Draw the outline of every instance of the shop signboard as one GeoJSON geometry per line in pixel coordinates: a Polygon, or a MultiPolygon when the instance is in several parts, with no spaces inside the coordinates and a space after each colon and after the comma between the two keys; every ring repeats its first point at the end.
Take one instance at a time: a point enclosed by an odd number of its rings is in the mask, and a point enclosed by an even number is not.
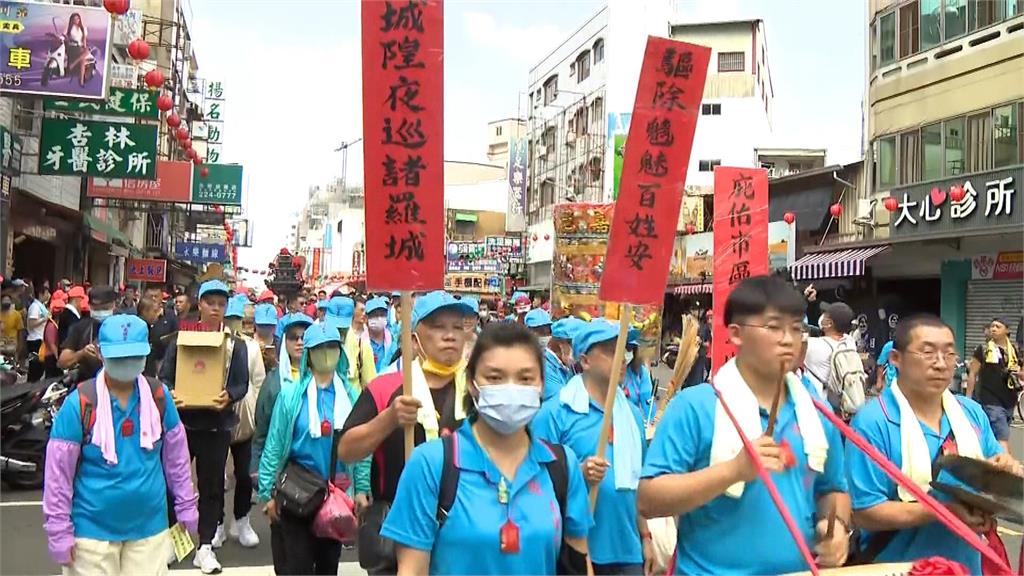
{"type": "Polygon", "coordinates": [[[127,267],[127,280],[134,281],[162,283],[166,281],[166,260],[162,259],[129,259],[127,267]]]}
{"type": "MultiPolygon", "coordinates": [[[[677,236],[674,248],[670,276],[670,283],[691,283],[709,280],[713,277],[713,258],[714,254],[713,231],[697,234],[677,236]]],[[[795,261],[795,244],[793,240],[794,228],[783,221],[768,223],[768,249],[769,267],[771,271],[784,270],[795,261]]]]}
{"type": "Polygon", "coordinates": [[[160,111],[156,107],[157,92],[143,89],[131,89],[116,87],[111,87],[106,100],[85,100],[66,98],[43,98],[43,105],[44,111],[49,111],[136,117],[154,120],[159,120],[160,111]]]}
{"type": "Polygon", "coordinates": [[[509,137],[509,162],[507,179],[509,184],[509,188],[506,230],[512,232],[523,232],[526,227],[526,215],[525,210],[527,197],[528,159],[527,151],[528,143],[525,137],[509,137]]]}
{"type": "Polygon", "coordinates": [[[193,168],[191,202],[199,204],[241,205],[243,166],[235,164],[216,164],[206,163],[201,167],[197,166],[193,168]],[[209,174],[204,178],[201,174],[202,168],[206,168],[209,174]]]}
{"type": "Polygon", "coordinates": [[[87,196],[93,198],[109,198],[169,203],[189,203],[191,194],[191,180],[193,168],[191,162],[183,162],[159,160],[157,163],[156,180],[141,180],[125,178],[105,178],[93,177],[88,179],[87,196]]]}
{"type": "Polygon", "coordinates": [[[154,125],[143,125],[49,118],[43,118],[38,167],[38,173],[44,175],[93,176],[108,178],[126,178],[152,180],[156,178],[156,167],[158,127],[154,125]]]}
{"type": "Polygon", "coordinates": [[[972,258],[972,279],[979,280],[1024,280],[1024,251],[1017,250],[994,253],[987,253],[978,255],[972,258]]]}
{"type": "Polygon", "coordinates": [[[196,263],[224,262],[227,258],[227,253],[224,244],[212,243],[200,243],[176,241],[174,249],[175,256],[179,259],[196,263]]]}
{"type": "Polygon", "coordinates": [[[109,13],[103,8],[7,0],[0,2],[0,67],[0,89],[6,94],[35,94],[96,99],[103,99],[106,95],[106,77],[110,52],[111,20],[109,13]],[[87,31],[87,49],[71,46],[73,39],[84,37],[87,31]]]}
{"type": "Polygon", "coordinates": [[[458,273],[445,275],[444,290],[452,292],[460,292],[498,294],[503,293],[502,277],[497,275],[473,273],[458,273]]]}
{"type": "Polygon", "coordinates": [[[20,137],[13,133],[5,127],[0,126],[0,170],[4,174],[13,176],[20,173],[22,154],[22,145],[20,137]]]}
{"type": "Polygon", "coordinates": [[[890,216],[890,238],[902,238],[959,236],[966,232],[979,231],[1019,230],[1024,224],[1024,209],[1019,188],[1024,178],[1024,165],[951,178],[939,181],[911,185],[893,189],[891,194],[898,202],[898,207],[890,216]],[[952,201],[962,193],[964,197],[956,202],[952,201]]]}

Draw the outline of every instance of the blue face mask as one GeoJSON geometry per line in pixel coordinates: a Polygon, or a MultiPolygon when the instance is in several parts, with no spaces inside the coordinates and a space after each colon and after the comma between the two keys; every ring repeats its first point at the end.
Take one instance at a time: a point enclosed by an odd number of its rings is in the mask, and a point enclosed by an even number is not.
{"type": "Polygon", "coordinates": [[[482,386],[478,386],[479,396],[475,402],[479,414],[490,427],[499,433],[505,435],[510,435],[519,431],[527,426],[539,410],[541,402],[541,392],[537,387],[508,383],[482,386]]]}
{"type": "Polygon", "coordinates": [[[104,370],[111,378],[119,382],[134,382],[142,373],[145,367],[147,357],[141,357],[112,358],[104,360],[104,370]]]}

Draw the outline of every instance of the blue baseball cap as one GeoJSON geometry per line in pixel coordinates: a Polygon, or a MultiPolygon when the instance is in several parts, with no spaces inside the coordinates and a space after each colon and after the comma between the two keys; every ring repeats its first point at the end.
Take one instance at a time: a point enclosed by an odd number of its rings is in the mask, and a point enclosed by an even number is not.
{"type": "Polygon", "coordinates": [[[319,310],[323,309],[324,310],[328,310],[330,307],[330,301],[326,299],[324,300],[320,300],[316,302],[316,309],[319,310]]]}
{"type": "Polygon", "coordinates": [[[529,328],[537,328],[551,325],[552,321],[549,314],[544,309],[532,309],[525,315],[525,325],[529,328]]]}
{"type": "Polygon", "coordinates": [[[552,336],[557,339],[571,341],[575,335],[581,328],[587,324],[584,320],[576,317],[567,317],[554,322],[552,325],[552,336]]]}
{"type": "Polygon", "coordinates": [[[224,315],[225,318],[240,318],[244,317],[244,313],[245,305],[249,303],[249,301],[247,297],[243,295],[236,295],[230,298],[229,298],[224,315]]]}
{"type": "Polygon", "coordinates": [[[573,356],[577,358],[586,353],[595,345],[609,341],[613,341],[618,338],[619,326],[605,320],[598,319],[586,324],[580,328],[574,336],[572,340],[573,356]]]}
{"type": "Polygon", "coordinates": [[[456,299],[449,293],[442,290],[437,290],[423,295],[416,299],[412,315],[412,329],[416,329],[420,321],[436,312],[448,310],[460,313],[464,315],[472,315],[477,312],[468,304],[461,300],[456,299]]]}
{"type": "Polygon", "coordinates": [[[227,286],[224,282],[217,280],[210,280],[203,283],[200,287],[198,294],[200,299],[209,294],[218,294],[229,298],[230,292],[227,286]]]}
{"type": "Polygon", "coordinates": [[[528,296],[525,292],[519,291],[515,291],[510,299],[513,304],[521,297],[525,297],[528,298],[528,296]]]}
{"type": "Polygon", "coordinates": [[[256,306],[254,316],[254,323],[258,326],[276,326],[278,323],[277,310],[273,305],[267,304],[260,304],[256,306]]]}
{"type": "Polygon", "coordinates": [[[310,349],[331,342],[341,345],[341,340],[336,322],[330,321],[313,324],[307,328],[303,336],[303,348],[310,349]]]}
{"type": "Polygon", "coordinates": [[[326,314],[338,321],[338,325],[342,328],[350,328],[354,313],[354,302],[351,298],[343,296],[335,296],[330,299],[326,314]]]}
{"type": "Polygon", "coordinates": [[[365,310],[365,314],[368,315],[374,312],[382,310],[386,311],[389,308],[388,303],[386,298],[382,297],[376,297],[369,300],[366,304],[365,310]]]}
{"type": "Polygon", "coordinates": [[[476,298],[470,297],[464,297],[460,300],[471,307],[475,313],[479,311],[479,302],[476,298]]]}
{"type": "Polygon", "coordinates": [[[627,345],[638,345],[641,334],[640,330],[634,327],[629,327],[627,334],[627,345]]]}
{"type": "Polygon", "coordinates": [[[119,314],[110,317],[102,322],[99,332],[99,342],[100,352],[104,358],[113,359],[119,358],[148,356],[151,351],[149,340],[149,326],[137,315],[119,314]]]}
{"type": "MultiPolygon", "coordinates": [[[[292,326],[299,325],[307,327],[316,323],[314,319],[303,313],[299,312],[300,313],[290,313],[283,316],[280,320],[283,332],[287,332],[292,326]]],[[[278,323],[276,319],[274,323],[278,323]]]]}

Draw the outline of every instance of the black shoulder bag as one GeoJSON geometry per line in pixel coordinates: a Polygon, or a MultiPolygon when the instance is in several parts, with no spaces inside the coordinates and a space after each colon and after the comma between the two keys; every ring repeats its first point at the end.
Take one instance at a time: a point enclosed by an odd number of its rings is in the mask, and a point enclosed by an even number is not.
{"type": "MultiPolygon", "coordinates": [[[[326,497],[327,491],[327,481],[317,473],[293,461],[289,461],[276,483],[274,496],[278,509],[300,519],[311,519],[321,507],[326,497]]],[[[340,436],[336,431],[333,436],[330,461],[329,473],[333,474],[337,465],[337,448],[340,436]]]]}

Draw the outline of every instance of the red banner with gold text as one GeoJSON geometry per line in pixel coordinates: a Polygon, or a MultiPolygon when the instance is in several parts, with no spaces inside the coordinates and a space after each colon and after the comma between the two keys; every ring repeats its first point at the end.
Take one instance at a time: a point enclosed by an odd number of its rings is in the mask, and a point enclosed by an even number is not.
{"type": "Polygon", "coordinates": [[[735,354],[735,348],[729,341],[728,329],[724,323],[724,311],[726,300],[736,284],[748,277],[767,274],[769,270],[768,245],[768,184],[767,171],[763,169],[748,168],[716,167],[714,174],[713,289],[712,374],[735,354]]]}
{"type": "Polygon", "coordinates": [[[443,2],[439,0],[364,0],[361,5],[364,132],[364,155],[367,285],[374,290],[418,290],[443,288],[445,266],[443,146],[443,2]]]}
{"type": "Polygon", "coordinates": [[[599,295],[605,301],[641,304],[662,303],[667,281],[676,228],[710,55],[709,48],[662,38],[648,37],[627,141],[620,186],[599,295]]]}

